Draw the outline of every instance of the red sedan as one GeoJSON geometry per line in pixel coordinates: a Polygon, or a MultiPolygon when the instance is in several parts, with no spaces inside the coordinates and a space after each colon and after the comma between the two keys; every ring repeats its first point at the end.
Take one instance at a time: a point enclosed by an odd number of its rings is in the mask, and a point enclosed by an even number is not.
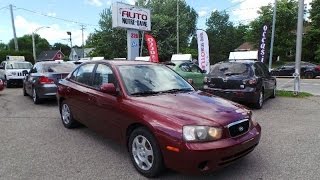
{"type": "Polygon", "coordinates": [[[86,62],[77,68],[67,77],[59,82],[57,96],[63,125],[67,128],[73,128],[79,123],[83,124],[104,136],[113,139],[126,145],[133,163],[138,172],[147,177],[157,176],[166,167],[181,172],[194,174],[208,172],[221,168],[251,152],[259,143],[261,132],[260,126],[253,118],[251,112],[240,105],[200,91],[195,91],[192,86],[176,73],[164,65],[146,62],[128,61],[103,61],[86,62]]]}
{"type": "Polygon", "coordinates": [[[2,91],[3,90],[5,85],[4,86],[4,82],[0,79],[0,91],[2,91]]]}

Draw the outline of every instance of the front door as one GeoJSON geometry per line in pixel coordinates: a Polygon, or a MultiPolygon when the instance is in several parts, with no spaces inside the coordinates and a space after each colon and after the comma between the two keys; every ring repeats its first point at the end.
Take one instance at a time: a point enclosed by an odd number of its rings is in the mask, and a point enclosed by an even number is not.
{"type": "Polygon", "coordinates": [[[91,111],[89,112],[91,117],[89,121],[93,128],[98,132],[103,135],[116,140],[120,137],[120,132],[121,122],[123,122],[124,115],[120,112],[121,106],[121,102],[120,98],[116,95],[107,94],[100,91],[101,85],[107,83],[113,83],[117,88],[118,84],[111,67],[106,64],[98,64],[94,74],[93,81],[93,86],[95,89],[89,92],[91,97],[90,101],[88,102],[90,107],[91,111]]]}

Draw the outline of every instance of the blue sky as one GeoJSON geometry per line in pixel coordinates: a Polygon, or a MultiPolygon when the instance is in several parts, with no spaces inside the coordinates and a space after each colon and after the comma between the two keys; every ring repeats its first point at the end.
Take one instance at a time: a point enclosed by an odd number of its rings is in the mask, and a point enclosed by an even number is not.
{"type": "MultiPolygon", "coordinates": [[[[102,10],[110,6],[115,0],[42,0],[0,0],[0,42],[7,43],[13,36],[10,14],[8,6],[10,4],[14,4],[14,13],[17,35],[19,37],[25,34],[29,34],[39,27],[43,26],[47,26],[51,27],[42,29],[37,32],[42,37],[46,38],[50,44],[57,42],[68,43],[66,31],[72,31],[73,45],[81,45],[81,35],[80,24],[82,23],[86,24],[84,32],[85,39],[90,32],[94,32],[94,29],[99,27],[97,25],[100,17],[99,15],[102,10]]],[[[246,23],[255,18],[257,9],[261,6],[274,1],[272,0],[187,0],[185,1],[199,13],[198,28],[205,28],[205,20],[209,17],[211,12],[215,10],[227,10],[231,17],[231,20],[237,23],[246,23]]],[[[121,0],[124,2],[129,3],[133,3],[135,0],[121,0]]],[[[304,0],[308,2],[312,0],[304,0]]]]}

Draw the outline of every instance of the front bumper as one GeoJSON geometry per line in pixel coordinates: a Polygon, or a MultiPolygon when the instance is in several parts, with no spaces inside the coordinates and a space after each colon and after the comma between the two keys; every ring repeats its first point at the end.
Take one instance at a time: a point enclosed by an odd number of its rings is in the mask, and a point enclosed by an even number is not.
{"type": "Polygon", "coordinates": [[[57,90],[57,86],[54,84],[42,84],[44,85],[39,85],[36,87],[37,93],[39,97],[39,98],[48,99],[52,99],[56,98],[57,90]]]}
{"type": "Polygon", "coordinates": [[[255,103],[257,100],[259,96],[259,94],[256,88],[250,88],[248,87],[244,89],[224,89],[210,88],[206,86],[205,85],[203,91],[207,92],[220,97],[231,100],[231,101],[249,103],[255,103]]]}
{"type": "Polygon", "coordinates": [[[184,149],[179,152],[174,152],[166,151],[164,156],[167,167],[182,173],[191,174],[199,174],[211,172],[219,169],[224,167],[237,160],[243,157],[252,151],[258,144],[260,140],[261,134],[261,127],[257,125],[247,132],[247,133],[236,138],[225,139],[218,141],[203,143],[186,143],[184,149]]]}

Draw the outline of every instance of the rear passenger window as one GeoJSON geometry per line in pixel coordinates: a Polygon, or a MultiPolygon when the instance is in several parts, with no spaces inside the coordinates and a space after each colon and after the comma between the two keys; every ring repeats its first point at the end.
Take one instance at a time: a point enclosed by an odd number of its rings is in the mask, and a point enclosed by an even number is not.
{"type": "Polygon", "coordinates": [[[257,66],[259,65],[255,63],[254,66],[254,71],[256,76],[261,77],[263,76],[263,72],[260,66],[257,66]]]}
{"type": "Polygon", "coordinates": [[[80,83],[85,85],[92,86],[92,76],[93,70],[95,66],[95,64],[86,64],[84,65],[79,67],[77,71],[77,73],[74,80],[80,83]]]}
{"type": "Polygon", "coordinates": [[[98,88],[100,88],[102,84],[108,83],[112,83],[115,84],[115,78],[113,73],[110,67],[106,65],[102,64],[99,64],[97,67],[97,68],[94,75],[93,87],[98,88]]]}

